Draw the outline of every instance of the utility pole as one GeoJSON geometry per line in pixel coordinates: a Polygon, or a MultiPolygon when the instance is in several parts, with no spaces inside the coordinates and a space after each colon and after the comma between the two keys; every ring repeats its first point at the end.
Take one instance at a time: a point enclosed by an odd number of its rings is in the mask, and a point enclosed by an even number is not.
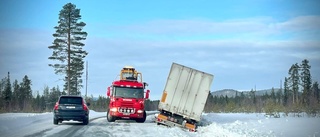
{"type": "Polygon", "coordinates": [[[88,61],[86,61],[86,92],[85,96],[87,99],[87,92],[88,78],[88,61]]]}

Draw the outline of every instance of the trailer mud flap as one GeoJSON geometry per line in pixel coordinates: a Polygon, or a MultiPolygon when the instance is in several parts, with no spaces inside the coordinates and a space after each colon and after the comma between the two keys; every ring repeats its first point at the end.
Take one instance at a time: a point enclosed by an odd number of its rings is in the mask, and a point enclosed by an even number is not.
{"type": "Polygon", "coordinates": [[[167,120],[167,116],[160,114],[158,114],[157,121],[161,122],[162,121],[167,120]]]}
{"type": "Polygon", "coordinates": [[[171,127],[175,126],[177,127],[184,128],[192,132],[196,132],[196,126],[194,124],[186,123],[181,124],[183,125],[173,122],[174,121],[169,121],[168,117],[164,115],[160,114],[158,114],[156,121],[157,124],[160,124],[171,127]]]}
{"type": "Polygon", "coordinates": [[[185,127],[188,129],[189,129],[189,131],[195,132],[196,130],[196,126],[192,124],[186,123],[185,127]]]}

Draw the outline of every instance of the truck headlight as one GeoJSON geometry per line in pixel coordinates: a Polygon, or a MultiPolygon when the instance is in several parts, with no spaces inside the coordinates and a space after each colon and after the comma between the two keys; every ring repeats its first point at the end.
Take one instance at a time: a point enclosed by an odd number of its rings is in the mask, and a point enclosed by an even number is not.
{"type": "Polygon", "coordinates": [[[138,110],[137,113],[143,113],[143,110],[138,110]]]}
{"type": "Polygon", "coordinates": [[[113,108],[111,108],[110,111],[113,112],[117,112],[117,108],[115,107],[113,108]]]}

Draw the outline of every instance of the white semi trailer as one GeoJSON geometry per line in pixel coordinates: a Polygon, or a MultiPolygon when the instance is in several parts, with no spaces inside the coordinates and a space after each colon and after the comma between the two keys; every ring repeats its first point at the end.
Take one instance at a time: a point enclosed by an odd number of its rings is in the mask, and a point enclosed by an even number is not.
{"type": "Polygon", "coordinates": [[[187,129],[191,131],[196,131],[196,124],[200,121],[201,117],[210,89],[213,79],[213,75],[194,69],[175,63],[173,63],[170,70],[167,80],[158,108],[160,112],[156,118],[156,123],[169,126],[176,126],[187,129]]]}

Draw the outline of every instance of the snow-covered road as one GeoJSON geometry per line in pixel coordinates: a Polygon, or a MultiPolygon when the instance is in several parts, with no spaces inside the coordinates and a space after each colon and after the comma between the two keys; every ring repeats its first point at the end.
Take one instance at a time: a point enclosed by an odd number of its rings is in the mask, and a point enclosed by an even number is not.
{"type": "Polygon", "coordinates": [[[58,125],[53,125],[52,120],[53,116],[52,113],[10,113],[0,114],[0,137],[18,137],[22,136],[37,137],[50,136],[69,137],[76,136],[93,137],[98,136],[96,137],[104,136],[102,137],[143,136],[152,137],[156,136],[167,137],[195,137],[211,137],[218,136],[231,137],[244,136],[248,137],[253,136],[265,136],[316,137],[320,137],[320,118],[308,117],[292,117],[292,116],[277,118],[269,118],[264,116],[264,114],[253,114],[233,113],[229,114],[223,113],[211,113],[203,114],[202,121],[203,126],[198,127],[198,132],[190,132],[177,128],[170,128],[163,126],[157,126],[154,122],[154,112],[150,112],[145,123],[137,123],[133,121],[127,121],[107,122],[105,117],[106,113],[104,112],[98,112],[90,111],[90,123],[85,126],[78,122],[64,122],[58,125]]]}
{"type": "MultiPolygon", "coordinates": [[[[46,113],[8,113],[0,114],[0,135],[3,136],[13,137],[26,136],[44,136],[44,133],[48,132],[49,133],[53,131],[59,131],[70,128],[76,126],[82,127],[82,124],[78,122],[63,122],[62,124],[56,125],[53,124],[53,114],[52,112],[48,112],[46,113]]],[[[90,120],[93,120],[105,116],[105,112],[101,113],[93,111],[90,111],[90,120]]]]}

